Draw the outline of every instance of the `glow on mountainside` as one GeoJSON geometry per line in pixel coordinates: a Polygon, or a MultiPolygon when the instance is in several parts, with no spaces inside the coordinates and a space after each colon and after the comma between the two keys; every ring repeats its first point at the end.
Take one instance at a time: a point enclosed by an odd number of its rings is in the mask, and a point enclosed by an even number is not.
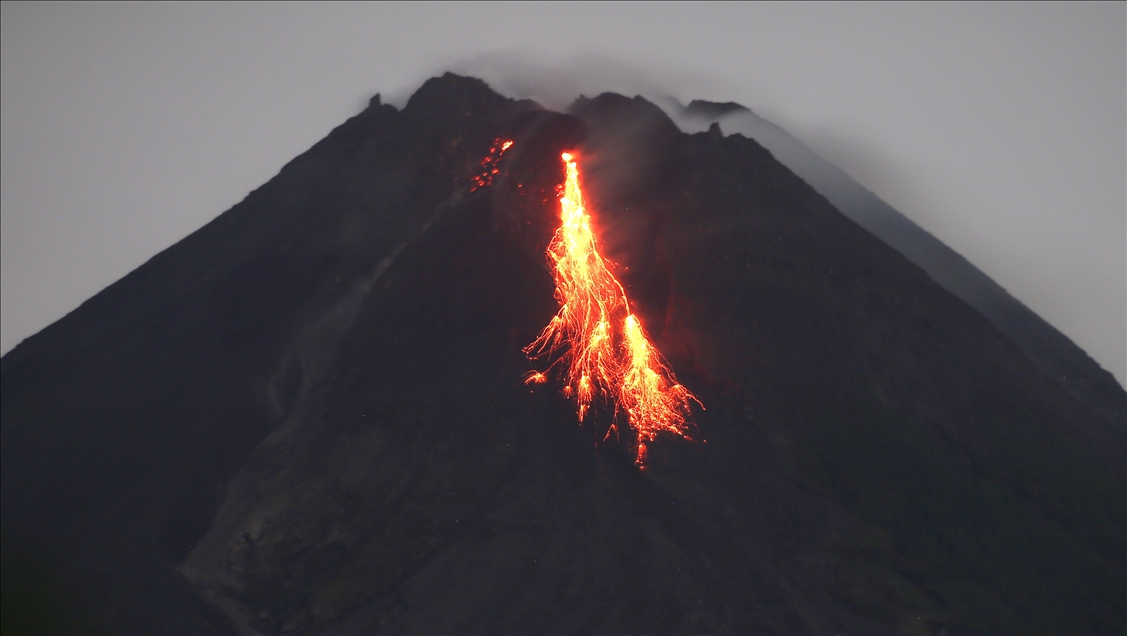
{"type": "MultiPolygon", "coordinates": [[[[561,203],[561,223],[547,250],[556,284],[556,297],[561,305],[559,312],[524,351],[532,359],[555,358],[548,370],[558,366],[565,397],[575,402],[579,421],[584,421],[596,400],[614,404],[616,414],[624,412],[629,426],[637,435],[636,464],[643,465],[646,457],[646,444],[663,431],[689,439],[690,401],[697,401],[691,392],[680,384],[647,337],[639,321],[631,312],[624,288],[611,272],[599,251],[580,187],[577,162],[571,154],[563,153],[566,175],[561,203]]],[[[526,383],[542,383],[547,381],[546,371],[527,374],[526,383]]],[[[612,423],[607,435],[618,428],[612,423]]]]}

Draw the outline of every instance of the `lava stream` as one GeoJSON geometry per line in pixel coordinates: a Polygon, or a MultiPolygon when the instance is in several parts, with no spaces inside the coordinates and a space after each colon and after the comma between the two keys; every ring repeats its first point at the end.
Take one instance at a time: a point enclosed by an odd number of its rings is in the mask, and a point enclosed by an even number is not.
{"type": "MultiPolygon", "coordinates": [[[[646,444],[663,430],[689,439],[690,402],[698,400],[680,384],[646,336],[638,319],[631,313],[625,291],[599,252],[579,184],[577,161],[567,152],[562,156],[566,169],[564,191],[561,197],[561,224],[548,247],[560,310],[539,335],[524,351],[532,359],[555,358],[548,369],[560,366],[564,396],[575,401],[579,420],[584,421],[595,399],[614,404],[616,414],[625,412],[629,426],[637,435],[636,464],[643,465],[646,455],[646,444]]],[[[526,376],[526,383],[546,382],[546,372],[532,372],[526,376]]],[[[612,421],[608,436],[617,429],[612,421]]]]}

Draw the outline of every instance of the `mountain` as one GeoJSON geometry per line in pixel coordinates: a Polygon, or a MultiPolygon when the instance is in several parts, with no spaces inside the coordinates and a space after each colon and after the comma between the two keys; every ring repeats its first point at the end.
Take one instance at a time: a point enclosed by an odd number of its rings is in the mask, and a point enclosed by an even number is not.
{"type": "Polygon", "coordinates": [[[1077,398],[1114,419],[1127,420],[1127,394],[1111,374],[1068,338],[1023,304],[971,263],[851,178],[842,170],[815,153],[783,129],[736,102],[720,103],[694,99],[687,107],[675,104],[678,114],[690,120],[717,123],[755,139],[784,164],[826,197],[837,209],[923,269],[940,285],[976,309],[1001,331],[1013,340],[1044,373],[1056,379],[1077,398]]]}
{"type": "Polygon", "coordinates": [[[1035,365],[1013,339],[895,250],[850,219],[755,140],[713,129],[689,136],[646,100],[610,94],[580,99],[564,114],[500,97],[479,80],[449,74],[427,81],[400,111],[377,99],[231,209],[0,358],[3,632],[263,633],[663,632],[726,633],[1122,632],[1127,625],[1127,430],[1125,424],[1079,398],[1035,365]],[[697,442],[670,437],[651,443],[645,470],[635,465],[629,437],[603,439],[613,413],[604,409],[582,426],[555,385],[522,382],[532,365],[521,351],[559,309],[545,252],[558,221],[563,150],[576,152],[602,247],[656,346],[705,408],[694,410],[697,442]],[[501,139],[515,142],[502,156],[491,154],[501,139]]]}

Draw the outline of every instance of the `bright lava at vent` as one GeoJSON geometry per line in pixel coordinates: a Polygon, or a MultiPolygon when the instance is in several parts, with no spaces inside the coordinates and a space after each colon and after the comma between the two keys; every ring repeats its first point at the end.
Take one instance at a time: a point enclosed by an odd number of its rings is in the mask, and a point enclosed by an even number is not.
{"type": "MultiPolygon", "coordinates": [[[[613,274],[599,251],[580,187],[577,162],[571,154],[565,152],[562,157],[566,167],[566,178],[561,198],[561,223],[547,250],[556,284],[556,297],[561,306],[559,312],[524,351],[532,359],[552,359],[549,369],[543,372],[533,371],[526,376],[526,383],[544,383],[548,372],[556,368],[563,384],[562,395],[575,402],[580,423],[585,420],[595,400],[614,405],[615,415],[625,413],[628,425],[637,435],[636,464],[644,465],[648,444],[662,431],[689,439],[691,402],[699,402],[691,392],[676,381],[674,374],[648,339],[640,322],[632,313],[623,287],[613,274]]],[[[619,430],[613,421],[606,435],[619,430]]]]}

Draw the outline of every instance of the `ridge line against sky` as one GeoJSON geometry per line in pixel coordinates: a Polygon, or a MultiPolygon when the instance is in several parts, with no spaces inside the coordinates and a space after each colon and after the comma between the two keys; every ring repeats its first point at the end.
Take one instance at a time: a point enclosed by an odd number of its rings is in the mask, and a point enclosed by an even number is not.
{"type": "Polygon", "coordinates": [[[6,2],[0,5],[2,159],[0,345],[4,352],[240,200],[362,106],[376,91],[398,104],[429,76],[516,60],[530,67],[557,68],[558,91],[544,102],[607,90],[653,94],[659,88],[686,102],[694,98],[739,102],[782,127],[958,252],[1081,346],[1124,384],[1127,372],[1127,9],[1124,4],[877,5],[873,4],[517,4],[243,5],[35,4],[6,2]]]}

